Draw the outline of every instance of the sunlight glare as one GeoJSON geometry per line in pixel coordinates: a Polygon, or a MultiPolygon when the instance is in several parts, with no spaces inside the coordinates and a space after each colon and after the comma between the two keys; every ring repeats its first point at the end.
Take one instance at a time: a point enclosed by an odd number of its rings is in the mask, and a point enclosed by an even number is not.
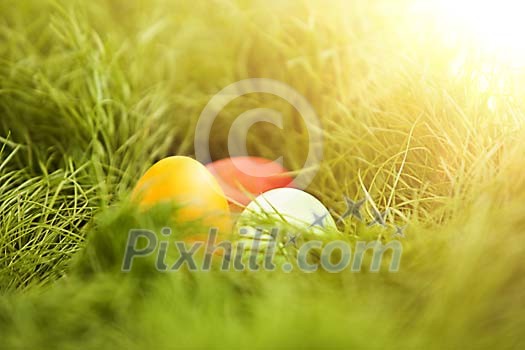
{"type": "Polygon", "coordinates": [[[472,38],[479,49],[519,68],[525,67],[525,1],[518,0],[439,0],[440,16],[446,19],[447,29],[458,30],[472,38]]]}

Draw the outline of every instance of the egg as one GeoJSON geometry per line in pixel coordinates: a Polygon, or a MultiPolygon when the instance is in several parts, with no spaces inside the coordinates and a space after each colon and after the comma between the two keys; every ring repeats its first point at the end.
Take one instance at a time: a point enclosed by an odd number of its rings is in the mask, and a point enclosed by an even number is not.
{"type": "MultiPolygon", "coordinates": [[[[336,230],[336,223],[326,207],[316,198],[310,194],[301,190],[292,188],[280,188],[268,191],[255,198],[245,209],[241,214],[239,218],[237,228],[239,229],[245,228],[244,236],[249,236],[253,234],[253,227],[258,217],[267,215],[271,220],[285,222],[295,227],[311,231],[316,234],[321,234],[327,230],[336,230]],[[252,229],[245,229],[250,226],[252,229]]],[[[263,234],[263,238],[267,237],[263,234]]]]}
{"type": "Polygon", "coordinates": [[[213,162],[206,165],[208,169],[216,178],[231,204],[231,209],[239,211],[258,195],[269,190],[289,186],[293,180],[292,176],[287,175],[288,170],[276,162],[271,161],[267,159],[258,157],[232,157],[213,162]]]}
{"type": "Polygon", "coordinates": [[[231,222],[228,202],[224,193],[212,174],[208,171],[206,167],[192,158],[181,156],[173,156],[162,159],[149,168],[136,184],[131,197],[144,209],[163,202],[171,202],[179,204],[181,208],[177,210],[175,219],[181,222],[200,220],[203,225],[216,228],[221,232],[229,232],[231,228],[231,222]]]}

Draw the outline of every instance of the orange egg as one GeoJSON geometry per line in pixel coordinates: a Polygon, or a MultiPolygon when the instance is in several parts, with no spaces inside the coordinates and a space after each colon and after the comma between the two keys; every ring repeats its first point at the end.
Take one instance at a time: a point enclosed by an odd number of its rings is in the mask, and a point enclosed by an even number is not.
{"type": "Polygon", "coordinates": [[[177,212],[176,220],[185,221],[201,220],[202,224],[209,227],[215,227],[221,232],[229,232],[231,228],[230,214],[227,200],[220,186],[205,166],[192,158],[181,156],[172,156],[161,160],[148,169],[144,175],[140,178],[133,191],[132,198],[137,201],[143,209],[162,202],[173,202],[182,206],[177,212]]]}

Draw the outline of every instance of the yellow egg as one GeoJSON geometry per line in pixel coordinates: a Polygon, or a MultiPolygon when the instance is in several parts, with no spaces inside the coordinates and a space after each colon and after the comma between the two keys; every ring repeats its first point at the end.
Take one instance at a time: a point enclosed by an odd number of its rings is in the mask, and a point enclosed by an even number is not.
{"type": "Polygon", "coordinates": [[[148,169],[138,182],[133,191],[132,198],[137,201],[141,207],[146,208],[162,202],[173,202],[178,204],[182,207],[177,212],[176,220],[185,221],[201,220],[204,225],[210,227],[215,227],[221,232],[230,232],[231,224],[228,202],[220,186],[205,166],[192,158],[181,156],[172,156],[161,160],[148,169]]]}

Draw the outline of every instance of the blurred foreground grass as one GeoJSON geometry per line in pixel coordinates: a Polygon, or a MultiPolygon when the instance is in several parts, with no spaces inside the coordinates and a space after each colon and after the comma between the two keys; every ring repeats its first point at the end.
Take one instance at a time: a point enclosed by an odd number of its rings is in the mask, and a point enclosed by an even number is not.
{"type": "MultiPolygon", "coordinates": [[[[523,348],[525,317],[523,259],[525,247],[525,166],[523,73],[485,59],[464,42],[445,40],[439,23],[411,12],[411,1],[161,1],[2,1],[0,5],[0,348],[101,348],[190,347],[241,348],[251,347],[436,348],[523,348]],[[213,94],[232,82],[257,76],[283,81],[304,95],[317,111],[324,129],[324,156],[320,172],[308,189],[337,215],[344,211],[343,194],[358,200],[367,191],[380,209],[391,208],[390,224],[409,224],[400,273],[255,273],[161,274],[145,267],[128,275],[119,273],[118,253],[129,229],[138,224],[160,228],[159,218],[141,217],[125,204],[131,187],[153,161],[170,154],[193,155],[193,129],[200,113],[213,94]]],[[[262,107],[279,109],[285,116],[285,131],[261,124],[250,133],[249,148],[252,154],[274,158],[283,153],[287,167],[298,170],[306,157],[305,131],[298,113],[280,99],[253,93],[235,101],[219,115],[210,144],[215,159],[227,156],[226,141],[231,120],[247,109],[262,107]]],[[[391,238],[391,232],[368,232],[349,219],[341,228],[347,239],[391,238]]]]}

